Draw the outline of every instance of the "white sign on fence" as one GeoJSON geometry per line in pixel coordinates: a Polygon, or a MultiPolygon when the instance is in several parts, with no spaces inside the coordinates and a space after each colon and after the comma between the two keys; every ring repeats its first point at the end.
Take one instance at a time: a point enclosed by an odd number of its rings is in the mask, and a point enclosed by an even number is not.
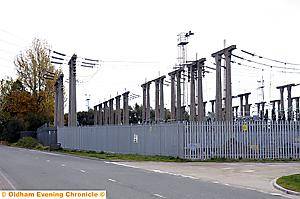
{"type": "Polygon", "coordinates": [[[138,135],[136,134],[134,134],[133,138],[133,142],[136,143],[138,143],[138,135]]]}

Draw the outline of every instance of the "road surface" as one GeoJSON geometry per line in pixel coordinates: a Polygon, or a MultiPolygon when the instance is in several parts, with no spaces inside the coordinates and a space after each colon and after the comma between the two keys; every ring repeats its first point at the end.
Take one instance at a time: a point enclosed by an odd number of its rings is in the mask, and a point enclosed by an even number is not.
{"type": "Polygon", "coordinates": [[[107,190],[108,198],[113,199],[153,199],[157,198],[180,199],[210,199],[214,198],[231,199],[242,199],[279,198],[282,196],[276,196],[256,191],[207,182],[196,179],[186,176],[179,176],[156,172],[148,171],[132,167],[123,166],[121,162],[110,162],[106,161],[81,158],[67,155],[16,148],[9,147],[0,145],[0,189],[13,190],[54,190],[93,190],[97,189],[102,190],[107,190]]]}

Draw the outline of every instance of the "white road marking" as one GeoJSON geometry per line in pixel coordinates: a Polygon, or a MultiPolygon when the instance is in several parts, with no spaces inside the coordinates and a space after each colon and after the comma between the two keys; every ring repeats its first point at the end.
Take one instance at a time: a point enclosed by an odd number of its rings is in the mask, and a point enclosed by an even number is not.
{"type": "Polygon", "coordinates": [[[282,194],[278,193],[272,193],[271,191],[270,195],[277,196],[284,196],[282,194]]]}
{"type": "Polygon", "coordinates": [[[16,188],[12,183],[1,171],[0,169],[0,174],[7,182],[11,187],[13,190],[16,190],[16,188]]]}
{"type": "Polygon", "coordinates": [[[110,164],[114,164],[115,165],[127,167],[132,168],[139,169],[139,167],[129,165],[121,163],[115,162],[106,162],[105,160],[105,163],[110,164]]]}
{"type": "Polygon", "coordinates": [[[225,183],[224,184],[224,185],[229,186],[231,186],[229,184],[225,183]]]}
{"type": "Polygon", "coordinates": [[[155,196],[161,198],[167,198],[163,196],[158,194],[152,194],[155,196]]]}
{"type": "Polygon", "coordinates": [[[50,162],[50,160],[45,160],[48,162],[50,162]]]}
{"type": "Polygon", "coordinates": [[[112,179],[108,179],[108,181],[114,182],[118,182],[117,181],[112,179]]]}
{"type": "Polygon", "coordinates": [[[233,168],[227,167],[225,168],[221,168],[224,170],[231,170],[233,168]]]}
{"type": "Polygon", "coordinates": [[[218,184],[220,183],[217,181],[213,181],[213,183],[218,184]]]}
{"type": "Polygon", "coordinates": [[[246,171],[241,171],[245,173],[251,173],[256,171],[254,170],[244,170],[246,171]]]}
{"type": "Polygon", "coordinates": [[[62,167],[65,167],[65,164],[61,164],[62,167]]]}
{"type": "Polygon", "coordinates": [[[84,170],[79,170],[83,173],[86,173],[86,171],[84,170]]]}

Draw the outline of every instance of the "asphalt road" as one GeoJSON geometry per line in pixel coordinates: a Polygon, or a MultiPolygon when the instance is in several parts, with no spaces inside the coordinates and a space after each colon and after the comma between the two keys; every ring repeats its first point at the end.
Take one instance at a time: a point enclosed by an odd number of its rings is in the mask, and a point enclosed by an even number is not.
{"type": "Polygon", "coordinates": [[[24,190],[51,190],[55,189],[62,190],[78,190],[107,190],[108,198],[113,199],[149,199],[155,198],[190,199],[210,199],[214,198],[231,199],[241,199],[280,198],[280,196],[273,196],[268,194],[246,189],[232,187],[224,185],[207,182],[182,176],[178,176],[154,172],[122,166],[122,163],[118,163],[88,159],[65,155],[8,147],[0,145],[0,189],[13,190],[11,189],[24,190]]]}

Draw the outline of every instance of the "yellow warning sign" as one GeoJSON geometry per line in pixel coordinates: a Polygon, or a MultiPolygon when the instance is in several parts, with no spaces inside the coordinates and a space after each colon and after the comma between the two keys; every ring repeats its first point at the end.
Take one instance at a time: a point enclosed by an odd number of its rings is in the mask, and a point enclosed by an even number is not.
{"type": "Polygon", "coordinates": [[[242,126],[242,131],[244,132],[248,132],[248,125],[244,123],[242,126]]]}

